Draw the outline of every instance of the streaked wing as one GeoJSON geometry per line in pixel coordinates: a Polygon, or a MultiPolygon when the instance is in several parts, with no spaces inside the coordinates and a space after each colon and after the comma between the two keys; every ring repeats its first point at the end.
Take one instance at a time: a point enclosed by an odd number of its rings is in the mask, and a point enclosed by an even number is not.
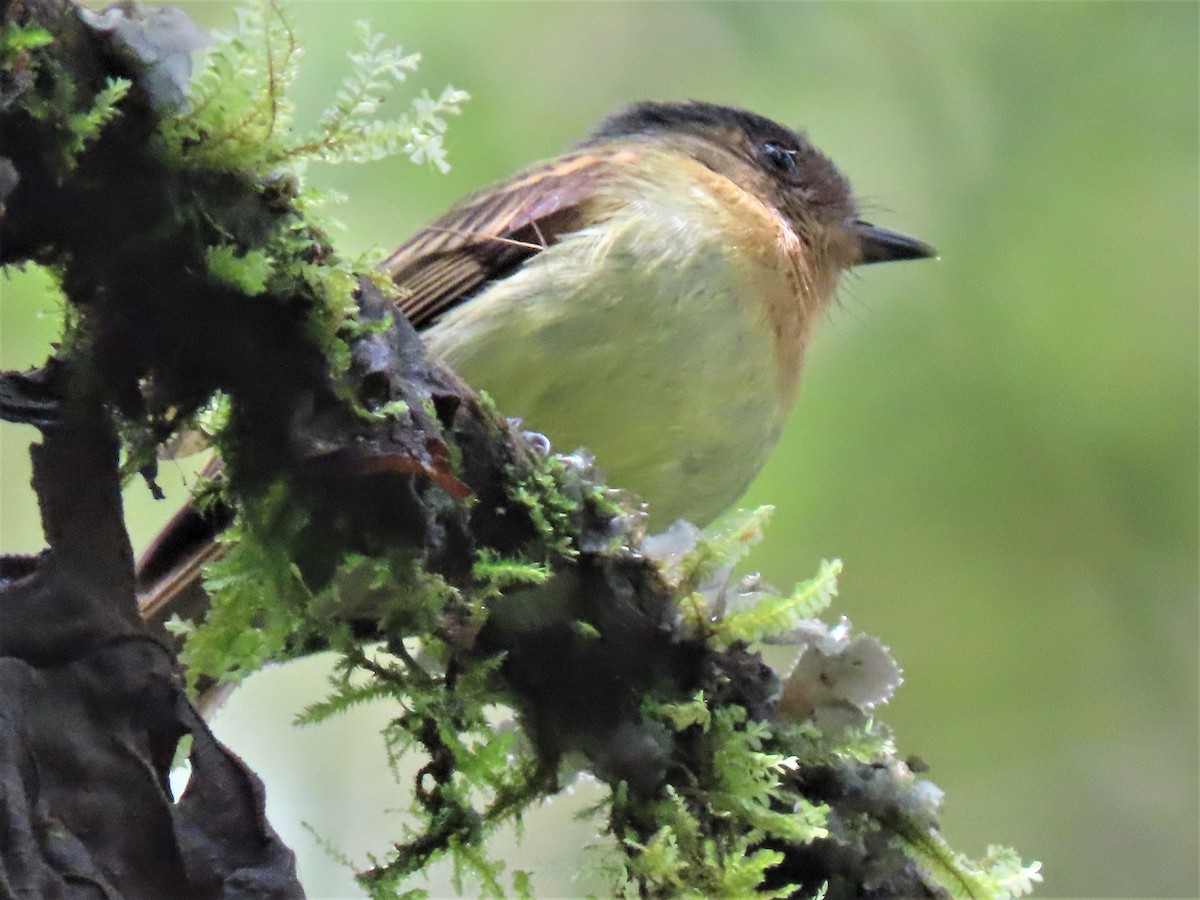
{"type": "Polygon", "coordinates": [[[492,280],[506,276],[522,262],[556,241],[560,235],[581,227],[587,219],[587,204],[622,163],[631,161],[633,150],[600,146],[577,151],[527,170],[507,181],[465,199],[440,218],[426,225],[383,264],[405,293],[398,306],[418,329],[427,327],[454,306],[471,297],[492,280]]]}

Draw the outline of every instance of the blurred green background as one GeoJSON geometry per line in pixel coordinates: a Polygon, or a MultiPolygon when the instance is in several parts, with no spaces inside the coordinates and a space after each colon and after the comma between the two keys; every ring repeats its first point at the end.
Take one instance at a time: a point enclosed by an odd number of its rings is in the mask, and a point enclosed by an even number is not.
{"type": "MultiPolygon", "coordinates": [[[[402,162],[312,172],[318,183],[346,191],[344,248],[390,247],[463,193],[568,146],[608,112],[633,99],[689,97],[741,105],[805,129],[850,177],[873,219],[935,243],[941,262],[875,267],[849,277],[811,356],[797,409],[779,449],[746,500],[778,506],[764,546],[750,560],[772,582],[785,586],[812,573],[823,556],[846,560],[837,611],[893,647],[908,680],[883,717],[895,728],[902,752],[922,755],[947,797],[943,829],[955,847],[980,856],[989,842],[1006,843],[1045,863],[1044,896],[1198,896],[1198,858],[1198,270],[1198,9],[1196,4],[451,4],[323,1],[290,6],[307,54],[296,101],[311,124],[344,75],[356,18],[425,56],[415,88],[455,84],[474,96],[446,139],[455,170],[445,178],[402,162]]],[[[243,688],[217,720],[217,731],[265,775],[273,821],[301,855],[301,871],[313,897],[354,896],[349,875],[324,855],[301,821],[358,859],[397,836],[407,790],[390,784],[372,727],[387,711],[369,709],[314,730],[292,731],[286,722],[321,686],[320,660],[265,673],[243,688]]],[[[9,369],[38,361],[57,324],[36,276],[0,281],[0,364],[9,369]]],[[[580,865],[568,852],[594,829],[568,819],[569,798],[529,822],[524,853],[544,860],[540,896],[603,892],[603,880],[574,880],[580,865]]],[[[41,543],[28,489],[27,430],[4,426],[0,507],[3,550],[31,551],[41,543]]],[[[135,484],[128,493],[135,541],[142,545],[170,511],[135,484]]],[[[233,9],[225,2],[181,3],[205,28],[230,26],[233,9]]],[[[162,478],[178,504],[191,464],[167,465],[162,478]]]]}

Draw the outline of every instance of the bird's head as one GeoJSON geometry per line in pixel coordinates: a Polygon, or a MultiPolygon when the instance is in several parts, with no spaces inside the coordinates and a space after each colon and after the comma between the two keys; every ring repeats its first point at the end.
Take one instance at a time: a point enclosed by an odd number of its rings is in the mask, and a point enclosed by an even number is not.
{"type": "Polygon", "coordinates": [[[665,142],[734,181],[740,187],[777,209],[804,243],[841,269],[863,264],[933,257],[937,252],[923,241],[873,225],[861,218],[849,183],[836,166],[801,134],[770,119],[744,110],[697,101],[651,102],[636,103],[604,120],[584,144],[626,139],[665,142]]]}

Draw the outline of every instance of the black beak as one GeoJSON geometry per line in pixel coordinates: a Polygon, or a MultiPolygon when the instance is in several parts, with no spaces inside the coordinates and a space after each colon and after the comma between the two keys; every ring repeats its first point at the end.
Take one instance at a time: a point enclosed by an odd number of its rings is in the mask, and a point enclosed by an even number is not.
{"type": "Polygon", "coordinates": [[[876,263],[937,257],[937,251],[929,244],[912,237],[885,229],[860,220],[854,220],[850,226],[850,231],[859,239],[861,251],[860,265],[876,263]]]}

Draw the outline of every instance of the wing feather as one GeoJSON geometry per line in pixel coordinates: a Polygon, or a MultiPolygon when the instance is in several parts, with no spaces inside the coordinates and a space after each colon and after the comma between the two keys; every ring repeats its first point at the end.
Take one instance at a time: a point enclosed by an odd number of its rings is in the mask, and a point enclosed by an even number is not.
{"type": "Polygon", "coordinates": [[[402,290],[400,309],[418,329],[428,327],[450,309],[473,296],[494,279],[502,278],[530,257],[556,241],[558,237],[587,223],[589,202],[616,173],[620,164],[630,161],[631,150],[599,146],[577,151],[534,167],[505,182],[464,199],[438,220],[431,222],[395,251],[383,265],[402,290]]]}

